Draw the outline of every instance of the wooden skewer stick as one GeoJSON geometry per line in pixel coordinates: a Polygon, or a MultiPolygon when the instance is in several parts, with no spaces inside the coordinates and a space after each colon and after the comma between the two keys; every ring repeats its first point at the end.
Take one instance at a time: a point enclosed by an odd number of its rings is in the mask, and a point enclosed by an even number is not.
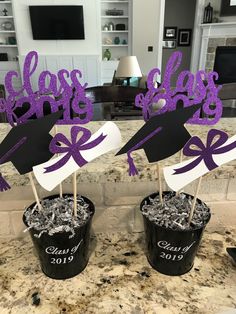
{"type": "Polygon", "coordinates": [[[73,188],[74,204],[74,216],[77,217],[77,183],[76,172],[74,172],[73,177],[73,188]]]}
{"type": "Polygon", "coordinates": [[[41,206],[37,191],[33,180],[32,173],[30,173],[28,174],[30,181],[33,192],[38,208],[41,212],[42,209],[42,206],[41,206]]]}
{"type": "Polygon", "coordinates": [[[190,225],[194,212],[197,198],[197,196],[199,192],[202,179],[202,176],[201,176],[198,181],[197,187],[195,193],[193,201],[191,208],[191,209],[188,221],[189,225],[190,225]]]}
{"type": "MultiPolygon", "coordinates": [[[[63,195],[62,183],[60,183],[59,186],[59,193],[61,199],[63,195]]],[[[54,137],[58,132],[57,125],[55,125],[54,128],[54,137]]],[[[59,156],[58,153],[57,156],[59,156]]]]}
{"type": "Polygon", "coordinates": [[[161,205],[163,205],[163,199],[162,195],[163,191],[161,177],[161,168],[159,163],[157,163],[157,167],[158,179],[159,193],[159,197],[161,205]]]}
{"type": "Polygon", "coordinates": [[[183,160],[183,149],[181,149],[180,152],[180,164],[183,160]]]}
{"type": "MultiPolygon", "coordinates": [[[[183,149],[180,150],[179,160],[180,164],[183,160],[183,149]]],[[[184,192],[183,188],[182,190],[180,190],[176,192],[176,196],[180,196],[179,195],[181,191],[184,192]]],[[[186,126],[184,123],[184,128],[186,126]]]]}
{"type": "MultiPolygon", "coordinates": [[[[183,149],[181,149],[180,151],[180,155],[179,158],[180,156],[179,162],[181,163],[183,160],[183,149]]],[[[184,192],[182,191],[184,190],[180,190],[176,192],[176,196],[180,196],[179,195],[181,191],[184,192]]]]}
{"type": "Polygon", "coordinates": [[[63,196],[62,183],[60,183],[59,186],[59,193],[61,199],[63,196]]]}

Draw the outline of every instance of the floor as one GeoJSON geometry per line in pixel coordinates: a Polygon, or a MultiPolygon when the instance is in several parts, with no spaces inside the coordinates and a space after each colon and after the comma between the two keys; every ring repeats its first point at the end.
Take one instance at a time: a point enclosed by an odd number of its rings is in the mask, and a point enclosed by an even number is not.
{"type": "Polygon", "coordinates": [[[61,281],[56,281],[48,278],[42,273],[37,259],[34,254],[31,241],[28,236],[21,240],[16,240],[0,244],[0,314],[23,314],[27,313],[54,314],[64,313],[75,314],[108,314],[112,313],[137,314],[216,314],[228,309],[236,309],[236,270],[225,250],[229,246],[236,246],[236,227],[232,227],[224,227],[217,231],[206,230],[193,268],[190,272],[184,275],[172,277],[161,274],[151,268],[144,254],[144,233],[99,233],[91,237],[91,254],[89,263],[84,271],[72,279],[61,281]],[[32,296],[35,292],[40,299],[40,305],[32,305],[32,296]]]}

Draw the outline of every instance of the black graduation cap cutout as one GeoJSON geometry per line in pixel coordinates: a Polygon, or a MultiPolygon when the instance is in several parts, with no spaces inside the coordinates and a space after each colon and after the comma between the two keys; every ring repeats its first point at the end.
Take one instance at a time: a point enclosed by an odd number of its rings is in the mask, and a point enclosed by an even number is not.
{"type": "Polygon", "coordinates": [[[230,255],[234,262],[235,264],[236,262],[236,247],[228,247],[230,248],[226,248],[227,253],[230,255]]]}
{"type": "MultiPolygon", "coordinates": [[[[129,175],[134,175],[138,174],[130,154],[134,151],[140,149],[144,149],[144,150],[149,162],[156,162],[166,158],[176,153],[183,148],[186,143],[191,137],[184,125],[194,114],[198,110],[201,108],[201,104],[179,109],[151,117],[144,125],[123,147],[116,155],[127,153],[129,166],[129,175]]],[[[179,104],[180,100],[177,105],[179,106],[179,104]]]]}
{"type": "MultiPolygon", "coordinates": [[[[32,120],[26,123],[17,125],[11,129],[0,145],[0,164],[3,164],[7,162],[11,161],[17,170],[20,174],[24,174],[32,171],[32,167],[36,165],[40,164],[49,160],[53,155],[49,150],[49,145],[53,137],[49,133],[52,128],[55,124],[58,119],[62,116],[64,110],[60,110],[59,112],[53,113],[41,118],[34,120],[32,120]]],[[[8,190],[10,187],[6,181],[0,176],[0,191],[8,190]]]]}

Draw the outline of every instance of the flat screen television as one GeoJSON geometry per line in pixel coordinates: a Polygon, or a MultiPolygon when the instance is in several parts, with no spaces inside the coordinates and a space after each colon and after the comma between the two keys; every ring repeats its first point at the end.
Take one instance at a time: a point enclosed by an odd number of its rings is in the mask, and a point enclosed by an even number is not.
{"type": "Polygon", "coordinates": [[[83,6],[79,5],[60,6],[54,5],[47,6],[29,6],[30,16],[33,35],[33,39],[38,40],[68,40],[85,39],[84,29],[83,10],[83,6]]]}

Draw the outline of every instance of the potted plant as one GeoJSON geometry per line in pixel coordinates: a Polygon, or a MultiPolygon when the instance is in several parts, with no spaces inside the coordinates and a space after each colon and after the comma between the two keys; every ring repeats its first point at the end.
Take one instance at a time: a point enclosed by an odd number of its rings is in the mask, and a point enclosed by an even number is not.
{"type": "MultiPolygon", "coordinates": [[[[28,173],[36,200],[35,203],[26,208],[23,216],[23,220],[26,226],[29,231],[39,257],[43,272],[49,277],[57,279],[63,279],[71,277],[82,271],[85,267],[88,261],[88,253],[89,235],[92,217],[95,209],[93,204],[89,199],[75,195],[76,202],[73,195],[54,195],[40,201],[34,183],[31,172],[36,165],[49,159],[54,155],[49,150],[49,146],[50,142],[53,138],[48,133],[63,112],[60,111],[41,118],[13,127],[7,135],[0,145],[1,163],[11,161],[20,174],[24,174],[28,173]]],[[[2,192],[11,188],[1,175],[0,182],[0,189],[2,192]]]]}
{"type": "Polygon", "coordinates": [[[143,200],[140,205],[140,209],[143,216],[146,244],[147,249],[146,254],[148,261],[153,268],[166,275],[181,275],[189,271],[193,267],[194,259],[196,254],[206,225],[209,221],[211,216],[209,207],[205,203],[198,199],[196,201],[196,208],[190,224],[189,217],[194,196],[184,193],[177,194],[169,191],[163,193],[163,205],[161,204],[158,192],[150,195],[143,200]]]}
{"type": "MultiPolygon", "coordinates": [[[[186,217],[177,225],[178,233],[188,234],[185,232],[192,233],[192,240],[194,239],[197,232],[200,238],[204,229],[210,218],[210,211],[207,205],[197,198],[199,191],[203,175],[224,164],[235,159],[236,145],[236,136],[234,136],[229,139],[227,134],[220,130],[212,129],[208,131],[206,143],[205,145],[200,138],[194,135],[184,146],[183,152],[184,156],[195,157],[191,159],[172,166],[166,167],[163,169],[166,182],[171,189],[175,191],[180,191],[185,186],[195,180],[198,179],[197,187],[194,196],[189,196],[185,193],[176,193],[179,194],[171,199],[170,203],[176,203],[175,207],[178,213],[182,211],[182,207],[178,203],[178,198],[188,199],[185,206],[186,217]]],[[[198,247],[200,241],[195,241],[191,248],[194,255],[196,254],[198,247]],[[194,247],[196,248],[194,252],[194,247]]],[[[193,258],[190,264],[189,262],[189,269],[193,264],[193,258]]],[[[146,209],[143,203],[142,212],[146,209]]],[[[167,206],[168,202],[163,204],[167,206]]],[[[173,238],[175,242],[177,239],[173,238]]]]}
{"type": "Polygon", "coordinates": [[[95,209],[94,205],[91,200],[78,194],[77,187],[76,172],[83,166],[90,161],[103,154],[119,147],[121,143],[121,137],[120,132],[116,125],[111,122],[107,122],[104,126],[99,129],[95,134],[91,135],[90,131],[84,128],[77,126],[71,127],[71,140],[67,139],[63,133],[57,133],[51,142],[50,147],[52,152],[62,152],[59,156],[48,161],[33,168],[34,174],[36,178],[42,187],[49,191],[53,189],[73,173],[73,194],[54,195],[43,199],[40,204],[35,203],[26,208],[24,213],[23,220],[30,232],[33,243],[37,250],[43,272],[48,276],[55,279],[64,279],[72,277],[80,273],[86,266],[88,262],[88,252],[91,224],[95,209]],[[76,143],[77,136],[81,131],[83,134],[76,143]],[[89,135],[83,138],[85,134],[89,135]],[[82,156],[83,151],[86,153],[82,156]],[[84,143],[80,142],[84,139],[84,143]]]}
{"type": "MultiPolygon", "coordinates": [[[[58,71],[57,75],[47,71],[43,71],[39,74],[38,91],[34,93],[30,79],[38,64],[38,53],[32,50],[25,58],[23,87],[20,92],[14,90],[12,79],[15,75],[15,71],[9,71],[5,77],[6,87],[9,96],[5,99],[0,99],[1,110],[6,112],[7,117],[12,129],[0,145],[0,164],[11,161],[21,175],[29,172],[29,177],[36,202],[27,207],[23,215],[23,221],[29,231],[39,257],[42,270],[47,276],[56,279],[65,279],[75,276],[85,268],[88,262],[88,253],[90,229],[95,209],[93,202],[84,196],[80,196],[77,191],[76,171],[99,156],[119,147],[121,143],[120,131],[114,123],[110,122],[105,123],[94,135],[87,129],[77,125],[86,123],[91,120],[93,111],[92,103],[90,99],[86,97],[84,90],[87,84],[82,86],[79,81],[82,75],[80,71],[75,69],[70,72],[64,69],[58,71]],[[36,178],[43,187],[49,191],[59,185],[60,195],[52,195],[40,201],[31,171],[34,171],[36,178]],[[54,127],[55,137],[50,136],[49,132],[56,123],[61,124],[72,124],[70,138],[61,133],[54,127]],[[63,194],[62,181],[73,174],[73,194],[63,194]],[[49,104],[52,113],[45,116],[43,108],[45,103],[49,104]],[[19,114],[25,103],[29,104],[24,112],[19,114]],[[71,111],[77,114],[71,116],[71,111]],[[54,154],[56,158],[50,159],[54,154]],[[22,92],[26,93],[23,97],[22,92]]],[[[0,176],[0,190],[3,191],[10,188],[6,181],[0,176]]]]}
{"type": "MultiPolygon", "coordinates": [[[[206,204],[189,194],[170,192],[162,192],[160,169],[158,163],[159,183],[159,193],[155,193],[146,197],[141,203],[140,208],[143,215],[147,250],[147,256],[148,260],[153,267],[164,274],[173,275],[180,275],[190,270],[193,265],[193,260],[200,242],[203,231],[210,218],[210,211],[206,204]],[[195,211],[190,223],[191,204],[197,205],[195,211]]],[[[188,137],[188,133],[182,124],[199,108],[193,107],[191,108],[185,108],[152,117],[117,154],[128,152],[128,158],[130,166],[130,174],[137,173],[130,155],[138,141],[139,148],[144,148],[150,162],[154,162],[171,155],[182,147],[188,137]],[[150,131],[150,124],[152,127],[155,123],[157,130],[159,125],[162,125],[162,129],[155,136],[151,137],[151,144],[147,134],[147,141],[143,142],[140,138],[140,134],[142,136],[150,131]],[[164,129],[163,125],[175,126],[175,132],[171,134],[170,130],[164,129]],[[158,146],[158,151],[155,150],[158,146]]]]}
{"type": "MultiPolygon", "coordinates": [[[[175,170],[176,165],[164,170],[166,181],[173,191],[163,191],[161,176],[162,171],[159,161],[171,156],[184,148],[183,152],[188,156],[198,156],[199,150],[193,152],[193,155],[189,154],[191,144],[199,144],[204,159],[212,144],[213,150],[225,141],[220,141],[218,146],[212,143],[216,133],[225,140],[225,136],[219,130],[210,130],[206,150],[203,149],[204,145],[199,138],[196,142],[196,137],[191,137],[184,125],[185,123],[211,125],[216,123],[220,118],[222,111],[222,104],[218,97],[219,87],[214,84],[213,78],[217,78],[217,73],[213,72],[207,74],[203,71],[198,71],[195,76],[188,71],[183,71],[179,74],[175,88],[171,87],[171,77],[180,65],[182,56],[180,52],[175,52],[168,60],[162,83],[157,88],[154,83],[156,74],[160,75],[160,69],[154,69],[149,72],[147,83],[148,90],[145,95],[141,94],[136,96],[135,105],[142,108],[145,124],[125,145],[116,155],[127,153],[129,166],[129,175],[138,174],[131,156],[131,152],[143,148],[149,162],[157,162],[157,167],[159,187],[159,192],[145,197],[141,203],[140,208],[143,217],[146,242],[146,250],[147,258],[152,267],[164,274],[171,275],[181,275],[189,271],[192,267],[204,229],[211,216],[209,207],[197,197],[201,181],[200,177],[194,196],[179,192],[182,187],[204,173],[198,169],[194,170],[195,176],[188,172],[189,169],[185,162],[179,166],[185,170],[175,170]],[[162,98],[166,104],[156,112],[152,110],[152,104],[158,102],[162,98]],[[212,115],[211,118],[206,117],[202,118],[201,111],[212,115]],[[177,171],[186,172],[185,177],[177,171]],[[210,107],[214,102],[215,108],[210,107]],[[175,185],[170,183],[174,181],[175,185]]],[[[193,161],[193,169],[197,164],[200,157],[193,161]]],[[[215,163],[211,163],[209,170],[214,169],[215,163]]],[[[180,158],[182,162],[182,152],[180,158]]]]}
{"type": "Polygon", "coordinates": [[[54,279],[65,279],[70,278],[80,273],[86,267],[89,258],[88,254],[89,250],[90,232],[92,220],[95,210],[94,204],[87,197],[77,195],[77,215],[74,214],[74,201],[73,194],[63,194],[61,198],[59,195],[53,195],[43,199],[40,203],[41,207],[40,211],[36,202],[27,207],[23,215],[23,221],[30,233],[30,235],[40,261],[41,268],[45,275],[54,279]]]}

